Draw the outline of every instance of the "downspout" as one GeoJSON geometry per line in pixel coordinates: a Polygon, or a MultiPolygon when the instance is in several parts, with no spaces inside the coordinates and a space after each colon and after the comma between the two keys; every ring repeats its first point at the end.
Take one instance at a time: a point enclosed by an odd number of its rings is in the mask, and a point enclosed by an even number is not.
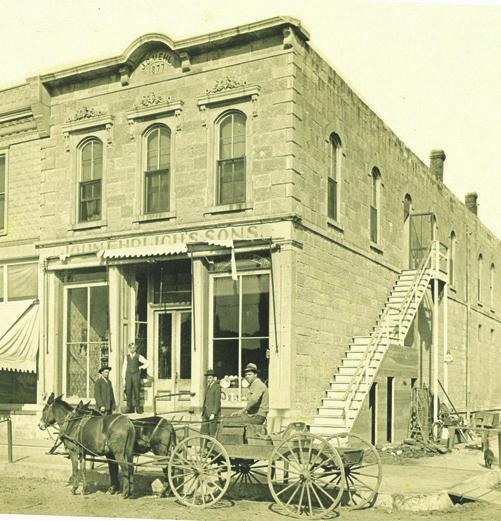
{"type": "Polygon", "coordinates": [[[468,225],[466,223],[466,296],[466,327],[465,350],[465,400],[467,421],[469,421],[470,413],[470,397],[469,399],[470,391],[469,360],[469,343],[470,321],[471,306],[470,297],[470,250],[469,237],[470,233],[468,225]]]}

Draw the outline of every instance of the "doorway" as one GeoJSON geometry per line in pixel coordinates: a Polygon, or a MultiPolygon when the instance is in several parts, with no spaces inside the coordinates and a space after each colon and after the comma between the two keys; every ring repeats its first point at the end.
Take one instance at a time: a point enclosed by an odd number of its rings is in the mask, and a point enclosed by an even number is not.
{"type": "MultiPolygon", "coordinates": [[[[191,309],[176,309],[154,311],[154,334],[153,357],[154,393],[170,391],[173,395],[186,390],[184,401],[190,400],[191,372],[192,332],[192,324],[191,309]]],[[[183,401],[183,397],[173,396],[170,405],[174,408],[177,402],[183,401]]]]}
{"type": "Polygon", "coordinates": [[[370,437],[372,445],[376,446],[377,442],[377,383],[373,383],[370,389],[369,396],[369,402],[370,424],[370,437]]]}

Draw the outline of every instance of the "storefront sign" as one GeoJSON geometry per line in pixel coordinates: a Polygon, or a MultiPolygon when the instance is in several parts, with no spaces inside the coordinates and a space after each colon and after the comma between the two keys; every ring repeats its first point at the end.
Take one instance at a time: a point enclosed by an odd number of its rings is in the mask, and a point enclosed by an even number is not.
{"type": "Polygon", "coordinates": [[[109,250],[119,248],[130,248],[202,242],[247,239],[255,239],[263,237],[263,229],[255,225],[205,229],[186,232],[177,232],[168,234],[141,236],[142,237],[122,238],[113,239],[102,241],[94,241],[86,243],[67,245],[65,248],[65,255],[73,256],[86,253],[91,253],[103,250],[109,250]]]}

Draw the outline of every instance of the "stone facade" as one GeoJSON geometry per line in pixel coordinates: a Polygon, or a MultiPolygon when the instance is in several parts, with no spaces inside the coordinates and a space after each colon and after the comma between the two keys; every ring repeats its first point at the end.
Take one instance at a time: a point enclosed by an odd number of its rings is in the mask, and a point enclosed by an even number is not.
{"type": "MultiPolygon", "coordinates": [[[[8,151],[8,229],[0,238],[0,261],[39,258],[41,270],[39,289],[44,318],[39,367],[39,397],[54,390],[63,392],[63,281],[61,272],[104,264],[95,255],[99,250],[150,244],[163,234],[176,243],[185,243],[210,232],[210,239],[228,239],[237,227],[254,226],[258,237],[273,239],[274,297],[270,329],[271,405],[278,417],[310,421],[353,336],[369,334],[399,273],[408,266],[409,230],[404,221],[404,198],[410,195],[413,214],[434,212],[437,224],[437,238],[448,247],[455,233],[454,283],[447,286],[447,321],[440,319],[440,379],[447,379],[449,394],[458,409],[500,408],[497,357],[501,307],[501,286],[495,271],[501,268],[501,244],[480,221],[443,183],[443,160],[438,153],[437,175],[432,173],[309,45],[307,31],[294,19],[280,18],[176,43],[164,35],[152,34],[140,37],[121,56],[29,79],[27,84],[0,92],[0,152],[8,151]],[[220,117],[232,109],[246,116],[246,197],[243,203],[219,206],[215,200],[216,125],[220,117]],[[169,127],[172,141],[170,210],[159,215],[146,215],[142,208],[144,133],[155,123],[169,127]],[[91,136],[104,143],[101,220],[81,224],[77,214],[78,146],[91,136]],[[337,219],[328,218],[329,151],[333,132],[341,139],[337,219]],[[375,166],[381,174],[378,242],[370,242],[371,171],[375,166]],[[478,296],[478,255],[482,254],[481,300],[478,296]],[[448,346],[443,350],[444,322],[448,329],[448,346]],[[444,352],[450,353],[452,360],[444,364],[444,352]],[[491,292],[491,264],[495,269],[491,292]]],[[[410,378],[419,378],[430,385],[430,296],[421,306],[407,353],[392,353],[378,378],[394,377],[395,406],[403,413],[408,409],[410,378]]],[[[130,339],[134,326],[123,309],[131,305],[129,298],[120,297],[131,285],[125,268],[109,268],[110,298],[122,311],[110,310],[114,364],[120,366],[125,342],[130,339]]],[[[201,294],[193,297],[201,323],[195,335],[201,344],[207,344],[210,318],[208,271],[200,260],[194,269],[201,294]]],[[[211,363],[206,352],[192,364],[199,373],[211,363]]],[[[200,376],[191,388],[199,394],[203,389],[200,376]]],[[[403,437],[405,421],[396,430],[403,437]]],[[[191,403],[200,406],[199,395],[191,403]]]]}

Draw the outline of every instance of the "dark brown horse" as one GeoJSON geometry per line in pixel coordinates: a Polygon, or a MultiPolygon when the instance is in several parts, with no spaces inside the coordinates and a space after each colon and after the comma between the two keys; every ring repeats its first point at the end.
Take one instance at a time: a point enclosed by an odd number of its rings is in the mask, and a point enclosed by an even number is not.
{"type": "Polygon", "coordinates": [[[162,468],[165,478],[165,483],[164,495],[168,485],[168,477],[167,456],[169,456],[171,449],[176,445],[176,433],[171,423],[167,420],[159,416],[152,416],[143,418],[133,419],[132,422],[134,425],[136,434],[134,448],[134,454],[144,454],[151,451],[155,455],[165,457],[165,464],[162,468]]]}
{"type": "Polygon", "coordinates": [[[111,485],[109,491],[113,493],[119,490],[118,468],[119,464],[122,471],[123,487],[123,498],[131,497],[133,490],[133,451],[135,439],[135,430],[133,424],[127,416],[119,414],[104,416],[90,414],[88,410],[84,410],[82,402],[74,409],[59,397],[55,398],[52,392],[44,408],[39,426],[42,430],[57,423],[60,430],[60,436],[69,454],[72,464],[72,492],[76,493],[79,483],[78,461],[82,462],[82,477],[83,493],[86,493],[85,455],[98,456],[105,456],[108,462],[111,485]]]}

